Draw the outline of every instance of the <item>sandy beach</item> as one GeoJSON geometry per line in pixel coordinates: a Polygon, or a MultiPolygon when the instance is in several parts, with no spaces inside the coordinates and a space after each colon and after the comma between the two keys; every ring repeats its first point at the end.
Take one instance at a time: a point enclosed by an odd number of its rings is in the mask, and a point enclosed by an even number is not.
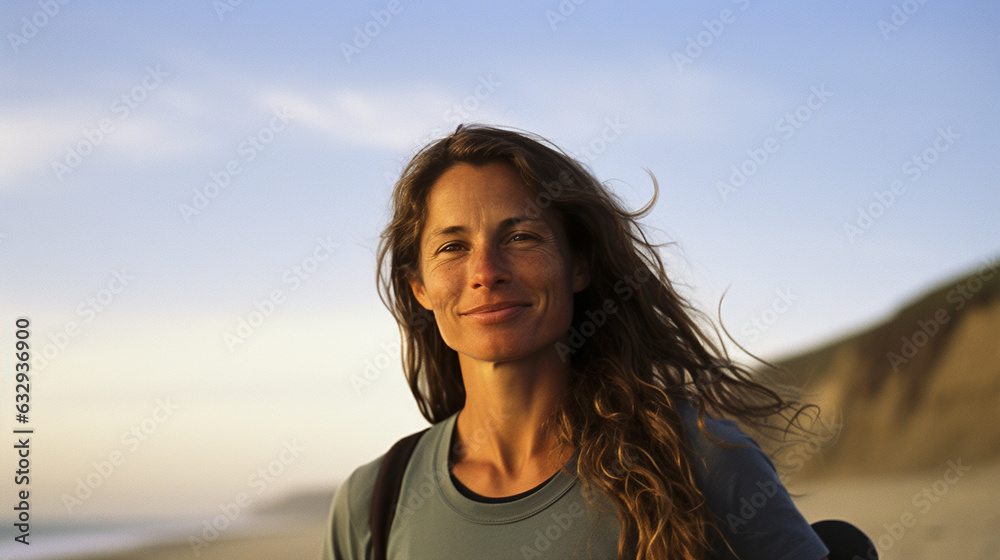
{"type": "Polygon", "coordinates": [[[943,462],[939,469],[904,475],[885,475],[809,481],[792,481],[785,485],[792,491],[801,495],[796,502],[803,514],[812,522],[824,519],[843,519],[851,522],[866,532],[875,543],[882,560],[930,560],[935,559],[994,560],[1000,557],[1000,462],[977,464],[955,459],[943,462]]]}
{"type": "MultiPolygon", "coordinates": [[[[876,543],[880,557],[885,560],[934,560],[956,558],[967,560],[994,560],[1000,557],[1000,497],[1000,462],[985,464],[966,463],[957,458],[942,464],[940,469],[905,475],[886,475],[829,479],[788,480],[787,487],[797,495],[796,502],[810,523],[824,519],[842,519],[852,522],[866,532],[876,543]]],[[[88,560],[173,560],[186,558],[212,560],[237,560],[314,559],[319,557],[326,520],[317,518],[266,536],[234,538],[215,542],[196,556],[187,542],[157,546],[131,552],[89,557],[88,560]]]]}
{"type": "Polygon", "coordinates": [[[210,560],[263,559],[284,560],[315,559],[320,558],[325,522],[322,518],[315,521],[288,528],[270,535],[263,536],[222,539],[201,550],[196,555],[189,543],[165,544],[137,550],[112,554],[81,557],[74,557],[74,560],[170,560],[187,559],[210,560]]]}

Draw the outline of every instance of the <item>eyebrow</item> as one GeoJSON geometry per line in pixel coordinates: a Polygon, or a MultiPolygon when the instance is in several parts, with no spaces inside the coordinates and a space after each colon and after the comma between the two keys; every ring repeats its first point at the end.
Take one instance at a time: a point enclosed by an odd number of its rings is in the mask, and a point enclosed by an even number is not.
{"type": "MultiPolygon", "coordinates": [[[[457,225],[446,227],[435,230],[429,233],[427,239],[429,240],[438,237],[467,232],[468,230],[465,226],[457,225]]],[[[522,222],[533,222],[542,221],[538,218],[533,218],[526,216],[514,216],[501,221],[499,225],[500,229],[506,229],[522,222]]]]}

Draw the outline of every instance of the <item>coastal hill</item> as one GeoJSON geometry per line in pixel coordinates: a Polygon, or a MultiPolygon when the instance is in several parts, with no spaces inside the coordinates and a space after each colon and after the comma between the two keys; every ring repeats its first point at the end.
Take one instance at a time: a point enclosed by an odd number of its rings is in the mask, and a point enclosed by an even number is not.
{"type": "Polygon", "coordinates": [[[838,414],[842,426],[838,439],[832,440],[805,465],[805,473],[821,475],[893,472],[947,467],[947,462],[961,460],[967,465],[996,459],[1000,454],[1000,259],[995,259],[974,270],[946,282],[900,307],[893,315],[882,322],[813,349],[776,361],[822,406],[824,418],[832,419],[838,414]]]}

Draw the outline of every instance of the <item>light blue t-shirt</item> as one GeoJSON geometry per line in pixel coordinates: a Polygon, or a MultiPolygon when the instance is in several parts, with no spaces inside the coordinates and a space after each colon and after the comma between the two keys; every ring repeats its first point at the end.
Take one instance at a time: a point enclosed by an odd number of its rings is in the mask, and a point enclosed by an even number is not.
{"type": "MultiPolygon", "coordinates": [[[[560,472],[526,497],[503,503],[485,503],[471,499],[456,489],[450,475],[448,460],[456,414],[435,425],[421,437],[406,468],[395,518],[390,529],[388,560],[509,559],[616,559],[619,524],[608,501],[604,503],[609,512],[601,512],[587,504],[576,478],[560,472]]],[[[677,406],[693,449],[692,466],[695,478],[727,543],[714,540],[715,558],[729,560],[820,560],[829,552],[793,504],[765,453],[730,421],[706,417],[706,427],[715,438],[742,446],[730,449],[710,442],[697,426],[696,410],[684,402],[677,406]],[[728,551],[727,542],[737,554],[728,551]]],[[[335,493],[323,554],[323,560],[367,560],[371,554],[371,535],[368,523],[373,486],[382,457],[356,469],[335,493]]],[[[567,464],[569,472],[575,472],[575,457],[567,464]]]]}

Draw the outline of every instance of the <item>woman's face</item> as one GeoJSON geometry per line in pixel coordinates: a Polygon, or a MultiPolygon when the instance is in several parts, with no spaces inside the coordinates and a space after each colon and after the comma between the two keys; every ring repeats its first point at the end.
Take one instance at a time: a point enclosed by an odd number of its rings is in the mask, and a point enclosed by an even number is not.
{"type": "Polygon", "coordinates": [[[428,210],[420,241],[420,277],[409,280],[419,304],[433,312],[443,340],[449,347],[473,359],[496,362],[520,359],[550,348],[567,334],[572,318],[573,293],[582,290],[590,280],[584,261],[572,257],[565,231],[551,210],[529,212],[534,195],[511,166],[499,161],[479,166],[461,163],[449,167],[432,186],[427,199],[428,210]]]}

